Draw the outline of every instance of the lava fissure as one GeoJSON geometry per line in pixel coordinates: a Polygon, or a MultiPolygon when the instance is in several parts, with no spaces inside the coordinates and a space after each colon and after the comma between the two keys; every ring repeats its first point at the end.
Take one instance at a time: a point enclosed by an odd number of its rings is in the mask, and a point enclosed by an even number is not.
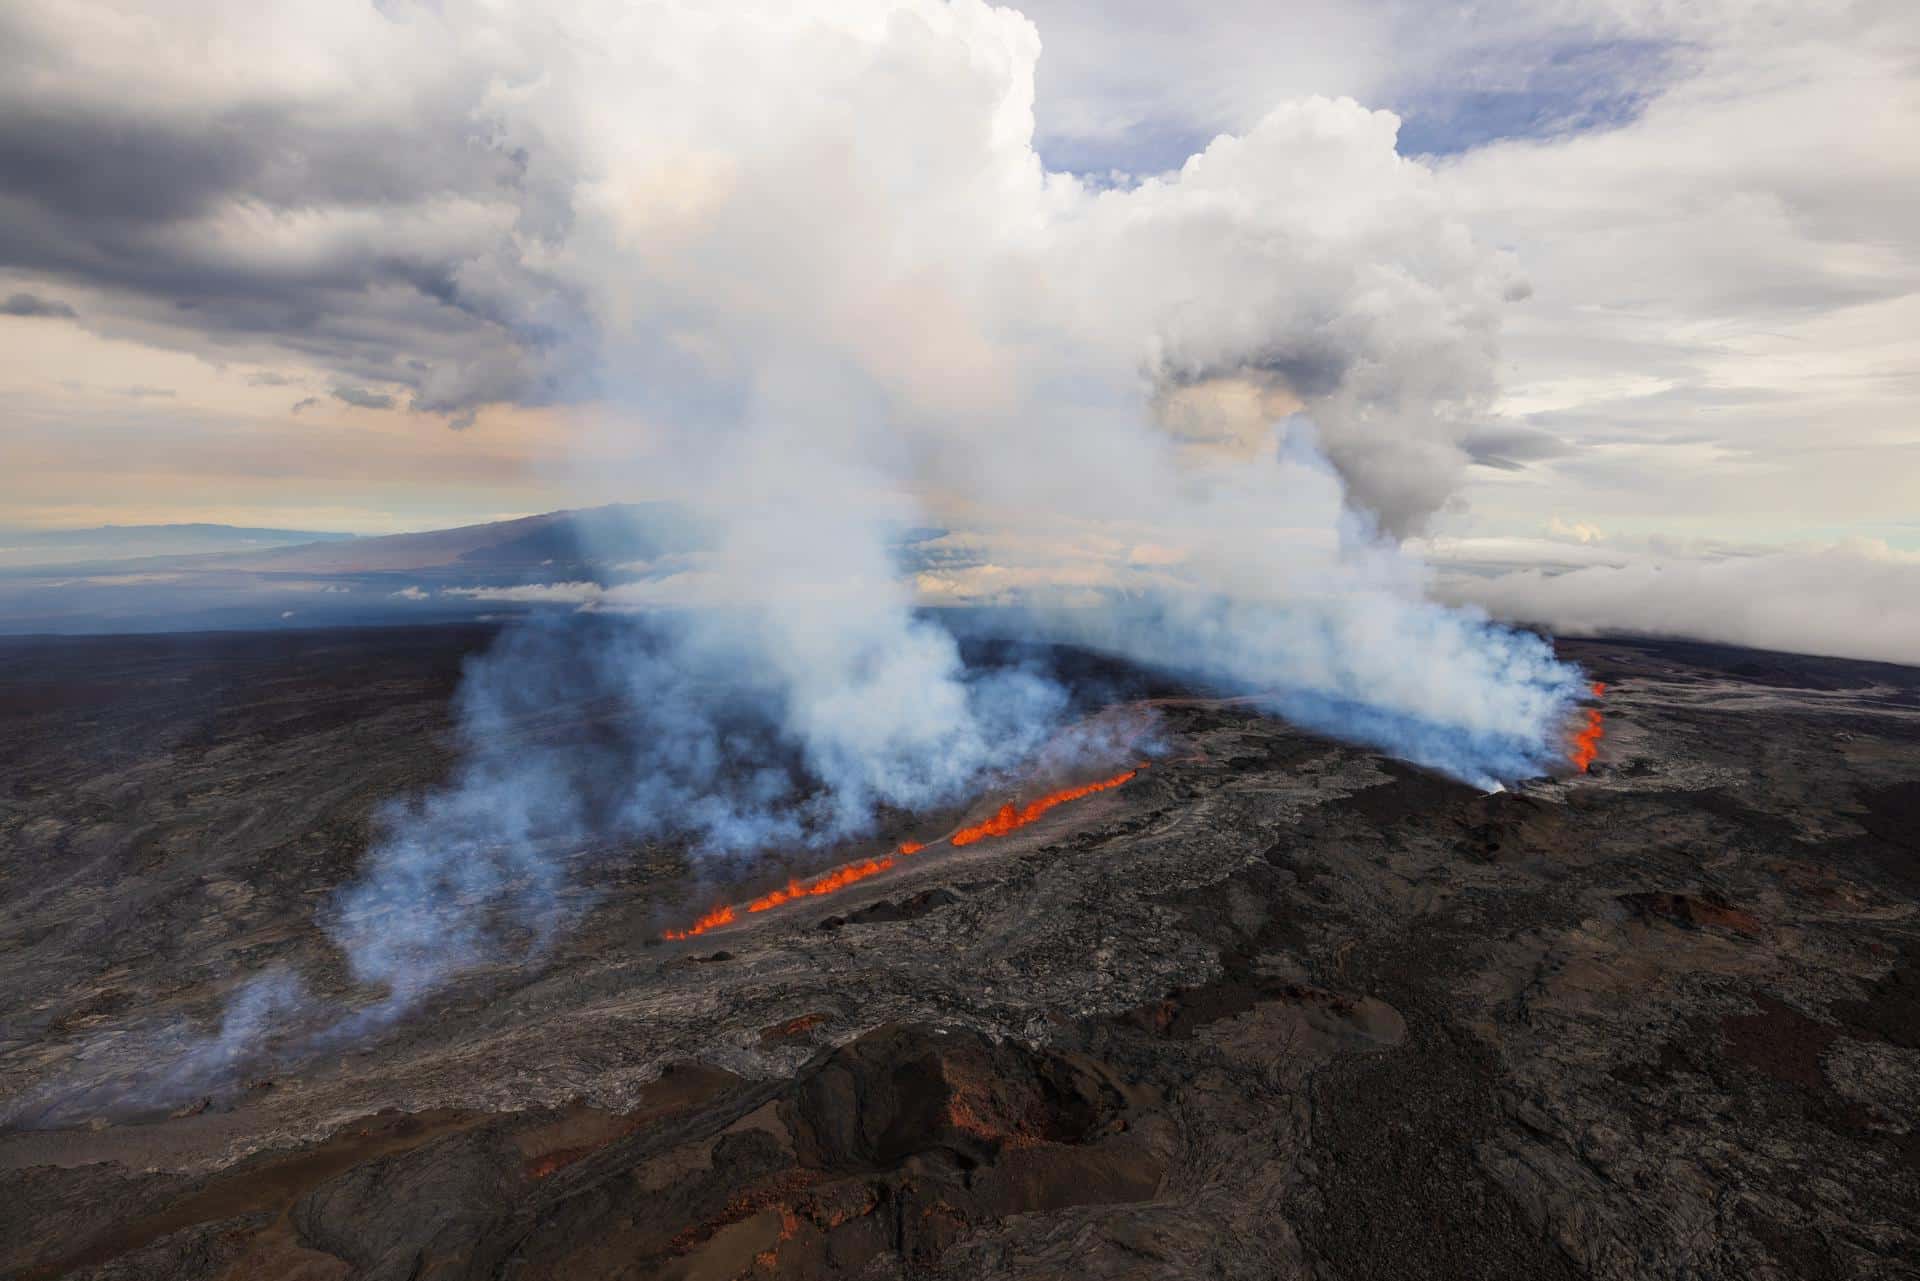
{"type": "MultiPolygon", "coordinates": [[[[929,843],[904,841],[892,853],[850,863],[811,880],[790,879],[786,885],[759,896],[738,907],[731,904],[719,905],[685,929],[663,931],[663,937],[670,942],[688,939],[736,922],[740,912],[761,913],[802,898],[828,895],[894,868],[902,859],[922,852],[929,843]]],[[[959,829],[944,839],[954,846],[965,846],[985,838],[1001,836],[1028,825],[1061,804],[1121,786],[1135,777],[1143,765],[1108,778],[1056,791],[1018,807],[1009,801],[987,820],[959,829]]]]}
{"type": "Polygon", "coordinates": [[[952,846],[961,847],[989,837],[1001,836],[1032,823],[1058,805],[1121,786],[1136,776],[1138,769],[1131,769],[1110,778],[1055,792],[1017,808],[1012,802],[1005,803],[994,815],[980,823],[962,828],[948,838],[952,846]]]}
{"type": "Polygon", "coordinates": [[[750,900],[741,908],[722,904],[685,929],[664,931],[663,936],[667,941],[677,941],[693,937],[735,922],[741,909],[748,913],[760,913],[804,897],[827,895],[893,868],[902,859],[926,849],[925,843],[908,841],[901,844],[894,853],[867,859],[841,867],[812,880],[790,879],[787,885],[750,900]]]}
{"type": "Polygon", "coordinates": [[[696,923],[684,930],[667,930],[664,936],[670,940],[678,940],[692,937],[733,922],[736,918],[735,909],[730,905],[722,905],[699,919],[696,923]]]}

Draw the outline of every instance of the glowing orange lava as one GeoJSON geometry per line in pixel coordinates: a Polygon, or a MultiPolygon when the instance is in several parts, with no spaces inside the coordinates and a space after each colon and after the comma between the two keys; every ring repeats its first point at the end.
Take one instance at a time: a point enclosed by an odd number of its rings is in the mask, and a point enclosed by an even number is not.
{"type": "MultiPolygon", "coordinates": [[[[845,866],[814,880],[805,882],[790,880],[787,886],[756,898],[744,905],[748,913],[762,912],[803,897],[829,894],[896,866],[899,858],[919,853],[927,847],[922,843],[906,841],[899,846],[895,854],[873,858],[845,866]]],[[[737,909],[731,905],[721,905],[686,929],[663,931],[665,940],[676,941],[694,937],[738,920],[737,909]]]]}
{"type": "Polygon", "coordinates": [[[843,866],[813,881],[805,882],[790,880],[787,886],[770,892],[749,902],[745,910],[751,913],[763,912],[799,898],[829,894],[890,869],[897,864],[896,856],[882,856],[843,866]]]}
{"type": "Polygon", "coordinates": [[[1135,777],[1137,770],[1129,770],[1110,778],[1055,792],[1017,808],[1010,802],[985,821],[956,831],[949,840],[957,847],[968,845],[984,838],[1002,836],[1035,821],[1056,806],[1099,792],[1119,787],[1135,777]]]}
{"type": "MultiPolygon", "coordinates": [[[[848,864],[809,881],[790,880],[787,885],[753,899],[742,906],[746,913],[761,913],[802,898],[830,894],[896,867],[901,859],[916,854],[927,848],[925,843],[904,840],[893,853],[848,864]]],[[[1055,792],[1020,807],[1008,803],[989,819],[958,831],[948,838],[954,846],[964,846],[989,836],[1000,836],[1031,823],[1056,806],[1122,785],[1139,773],[1137,767],[1111,778],[1055,792]]],[[[663,937],[671,942],[688,939],[737,921],[741,909],[731,904],[717,907],[684,930],[664,930],[663,937]]]]}
{"type": "Polygon", "coordinates": [[[684,930],[667,930],[663,936],[669,940],[679,940],[695,936],[730,923],[736,919],[735,909],[729,905],[722,905],[701,918],[693,925],[684,930]]]}
{"type": "MultiPolygon", "coordinates": [[[[1568,760],[1581,772],[1586,772],[1597,755],[1599,743],[1604,736],[1604,721],[1602,712],[1597,708],[1589,708],[1584,711],[1583,725],[1573,734],[1568,760]]],[[[1592,695],[1597,699],[1605,695],[1606,686],[1603,682],[1593,682],[1591,686],[1592,695]]]]}

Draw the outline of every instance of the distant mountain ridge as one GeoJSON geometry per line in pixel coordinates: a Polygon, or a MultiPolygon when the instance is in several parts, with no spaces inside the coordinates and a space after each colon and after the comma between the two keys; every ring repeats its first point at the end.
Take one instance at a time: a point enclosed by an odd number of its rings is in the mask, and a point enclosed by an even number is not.
{"type": "Polygon", "coordinates": [[[351,533],[237,526],[199,522],[139,525],[110,524],[74,529],[34,529],[0,530],[0,567],[23,567],[126,560],[156,556],[187,555],[303,544],[350,541],[359,537],[351,533]]]}
{"type": "Polygon", "coordinates": [[[283,573],[346,574],[385,573],[459,567],[477,570],[502,570],[551,565],[582,567],[652,559],[661,555],[692,550],[706,542],[701,523],[672,503],[637,503],[558,511],[514,519],[423,532],[310,543],[214,557],[196,563],[196,567],[283,573]]]}
{"type": "MultiPolygon", "coordinates": [[[[582,582],[604,587],[685,573],[715,541],[709,524],[676,503],[654,501],[569,510],[418,533],[371,536],[207,525],[105,526],[89,530],[0,532],[0,634],[134,632],[260,628],[304,628],[493,617],[577,605],[582,582]],[[557,594],[516,594],[516,589],[556,587],[567,588],[557,594]]],[[[936,528],[902,528],[894,538],[906,569],[924,565],[929,552],[918,547],[946,532],[936,528]]]]}

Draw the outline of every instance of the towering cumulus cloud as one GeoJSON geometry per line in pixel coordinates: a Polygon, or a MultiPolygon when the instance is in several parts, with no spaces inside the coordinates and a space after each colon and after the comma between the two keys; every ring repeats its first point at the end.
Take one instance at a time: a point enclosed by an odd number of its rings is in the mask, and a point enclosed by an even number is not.
{"type": "MultiPolygon", "coordinates": [[[[1028,627],[1259,693],[1300,722],[1487,786],[1555,767],[1579,680],[1536,639],[1428,602],[1424,570],[1396,547],[1447,501],[1465,458],[1460,443],[1491,396],[1497,310],[1514,281],[1456,222],[1429,171],[1395,151],[1397,119],[1342,99],[1282,102],[1242,136],[1219,136],[1174,173],[1095,180],[1048,170],[1032,146],[1038,31],[1019,13],[970,0],[838,0],[834,3],[384,3],[363,13],[319,0],[259,21],[263,48],[301,27],[293,101],[253,109],[261,128],[306,140],[311,199],[278,161],[235,153],[214,191],[181,195],[152,252],[213,258],[228,276],[278,276],[307,291],[308,333],[351,334],[354,305],[263,249],[244,210],[299,205],[325,254],[359,245],[379,342],[420,329],[420,359],[379,375],[420,409],[455,414],[497,400],[575,402],[583,499],[624,492],[677,498],[707,549],[649,599],[676,609],[646,623],[514,634],[469,676],[464,763],[443,790],[402,804],[330,920],[357,973],[402,1007],[516,929],[537,940],[557,919],[560,852],[589,838],[671,833],[715,860],[863,832],[880,809],[950,802],[1033,752],[1056,728],[1065,696],[1034,671],[974,668],[921,605],[982,600],[1017,606],[1028,627]],[[614,704],[625,728],[588,749],[539,724],[543,708],[614,704]],[[328,111],[382,146],[378,172],[347,173],[328,111]],[[900,530],[946,530],[899,563],[900,530]],[[402,82],[369,74],[405,55],[402,82]]],[[[365,378],[368,344],[344,339],[312,356],[365,378]]],[[[204,323],[156,307],[151,326],[204,323]]]]}
{"type": "MultiPolygon", "coordinates": [[[[764,621],[764,658],[800,690],[808,734],[839,734],[823,707],[857,689],[847,651],[905,656],[915,636],[879,542],[887,520],[920,516],[959,532],[973,559],[957,576],[923,578],[928,593],[1005,595],[1013,582],[1044,626],[1267,690],[1295,715],[1483,783],[1544,768],[1558,753],[1557,722],[1574,683],[1537,643],[1423,602],[1421,574],[1381,536],[1416,529],[1449,495],[1463,457],[1458,443],[1491,391],[1492,332],[1507,273],[1452,220],[1426,169],[1397,155],[1393,116],[1323,99],[1280,105],[1244,137],[1219,137],[1178,172],[1113,187],[1046,170],[1030,145],[1038,34],[1019,14],[974,3],[846,4],[832,17],[769,11],[694,19],[626,9],[591,55],[570,66],[558,102],[532,95],[518,105],[540,138],[570,138],[572,231],[553,265],[594,315],[607,394],[654,433],[648,474],[667,476],[728,534],[708,587],[751,603],[764,621]]],[[[917,703],[902,701],[903,724],[860,740],[881,754],[908,750],[917,703]]],[[[932,692],[939,670],[900,668],[932,692]]]]}

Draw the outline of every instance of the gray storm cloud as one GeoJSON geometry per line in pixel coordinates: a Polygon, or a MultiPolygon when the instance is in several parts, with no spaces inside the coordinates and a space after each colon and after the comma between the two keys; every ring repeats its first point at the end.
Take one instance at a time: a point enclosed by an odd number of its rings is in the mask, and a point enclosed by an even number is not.
{"type": "MultiPolygon", "coordinates": [[[[37,151],[44,209],[78,220],[30,246],[43,269],[77,271],[73,236],[173,242],[151,288],[194,280],[219,325],[275,327],[295,302],[332,318],[288,344],[320,344],[342,374],[409,387],[416,408],[568,394],[584,400],[582,434],[632,439],[630,472],[609,476],[602,449],[581,484],[674,494],[709,536],[696,598],[667,618],[509,632],[461,695],[463,762],[442,788],[394,804],[362,872],[329,909],[328,928],[373,998],[321,1038],[377,1027],[487,957],[537,954],[572,910],[567,869],[583,844],[668,838],[716,870],[776,845],[826,845],[870,831],[881,813],[953,802],[1016,771],[1066,724],[1070,693],[1031,666],[968,664],[952,634],[921,611],[893,548],[902,526],[961,523],[1031,572],[1019,600],[1031,636],[1074,640],[1257,693],[1300,722],[1487,786],[1556,768],[1579,678],[1539,640],[1428,600],[1425,571],[1393,542],[1447,501],[1492,388],[1495,326],[1511,275],[1457,223],[1428,169],[1397,154],[1394,116],[1328,98],[1280,104],[1242,135],[1217,137],[1176,172],[1115,186],[1048,171],[1032,147],[1038,33],[1020,14],[967,0],[851,0],[835,6],[449,3],[368,13],[289,5],[253,32],[265,41],[297,25],[316,51],[280,106],[249,106],[260,137],[227,154],[199,127],[155,123],[154,144],[178,162],[111,227],[89,221],[112,198],[37,151]],[[238,212],[260,190],[293,203],[309,189],[325,194],[300,245],[238,212]],[[411,361],[375,357],[383,336],[431,326],[424,306],[472,340],[434,332],[411,361]],[[581,708],[614,709],[610,737],[569,739],[581,708]],[[243,280],[282,283],[272,303],[242,304],[243,280]],[[1072,596],[1055,590],[1062,552],[1084,571],[1072,596]],[[401,57],[413,67],[403,88],[368,78],[401,57]],[[425,123],[393,137],[385,106],[425,123]],[[368,93],[333,125],[318,108],[368,93]],[[312,172],[286,171],[289,140],[312,172]],[[363,172],[353,158],[392,145],[363,172]]],[[[107,129],[97,101],[69,129],[107,129]]]]}
{"type": "Polygon", "coordinates": [[[853,2],[799,13],[735,2],[697,19],[665,5],[577,2],[555,7],[468,4],[177,6],[161,24],[133,4],[15,5],[0,24],[0,270],[110,293],[115,305],[85,320],[107,333],[219,355],[292,354],[332,372],[338,385],[465,421],[477,405],[592,399],[611,383],[648,382],[656,401],[709,416],[712,395],[801,334],[859,370],[902,420],[1024,412],[1045,380],[1044,407],[1091,407],[1083,397],[1243,381],[1311,404],[1330,458],[1390,531],[1412,530],[1449,495],[1464,430],[1489,396],[1495,305],[1511,283],[1450,219],[1429,172],[1395,154],[1393,117],[1329,99],[1285,104],[1239,136],[1219,136],[1179,171],[1114,190],[1045,170],[1032,146],[1037,31],[1017,13],[971,4],[853,2]]]}
{"type": "Polygon", "coordinates": [[[25,291],[9,294],[4,300],[0,300],[0,315],[9,317],[70,319],[76,317],[76,312],[70,305],[55,299],[50,299],[25,291]]]}

